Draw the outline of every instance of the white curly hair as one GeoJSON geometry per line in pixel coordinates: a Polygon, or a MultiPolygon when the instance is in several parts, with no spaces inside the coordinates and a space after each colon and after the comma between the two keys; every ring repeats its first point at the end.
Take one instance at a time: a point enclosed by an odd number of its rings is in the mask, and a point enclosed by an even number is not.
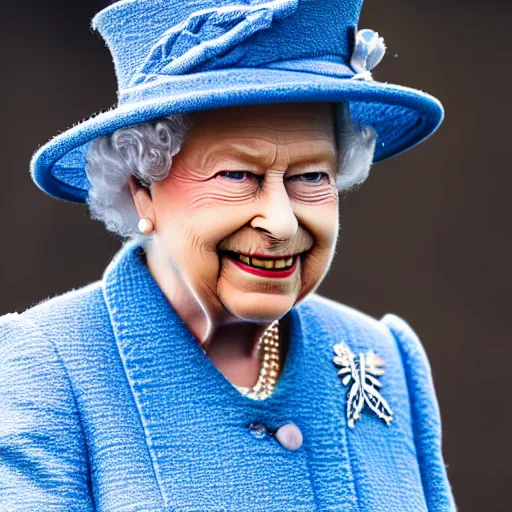
{"type": "MultiPolygon", "coordinates": [[[[184,142],[190,124],[187,115],[175,115],[119,129],[112,134],[101,137],[93,141],[88,147],[86,171],[90,184],[87,201],[93,218],[102,221],[107,229],[125,238],[138,240],[143,244],[149,241],[149,237],[140,233],[138,229],[139,218],[128,185],[131,174],[144,186],[149,188],[152,182],[164,180],[171,171],[173,157],[178,154],[184,142]]],[[[337,186],[340,191],[348,190],[362,183],[368,176],[372,164],[376,141],[375,131],[370,127],[356,127],[353,123],[347,102],[335,105],[335,116],[339,150],[337,186]]]]}

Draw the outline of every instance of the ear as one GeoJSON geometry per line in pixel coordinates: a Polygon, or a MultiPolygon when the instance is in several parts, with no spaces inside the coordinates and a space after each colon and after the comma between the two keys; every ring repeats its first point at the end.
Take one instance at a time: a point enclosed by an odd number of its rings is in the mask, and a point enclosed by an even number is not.
{"type": "Polygon", "coordinates": [[[130,176],[128,181],[129,189],[131,194],[138,214],[140,219],[147,218],[151,220],[155,225],[155,214],[153,206],[151,197],[147,190],[138,183],[133,176],[130,176]]]}

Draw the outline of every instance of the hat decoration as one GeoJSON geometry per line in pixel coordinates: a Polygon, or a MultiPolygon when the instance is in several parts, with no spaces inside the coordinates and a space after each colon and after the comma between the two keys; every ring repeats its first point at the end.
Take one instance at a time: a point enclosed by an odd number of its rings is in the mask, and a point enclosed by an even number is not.
{"type": "Polygon", "coordinates": [[[226,68],[237,63],[247,51],[247,47],[240,45],[257,32],[270,28],[274,22],[284,19],[294,13],[298,6],[299,0],[275,0],[267,3],[248,5],[234,5],[198,11],[192,14],[182,23],[168,30],[154,46],[140,69],[133,78],[131,85],[134,86],[153,81],[164,75],[180,75],[186,73],[226,68]]]}
{"type": "Polygon", "coordinates": [[[95,138],[114,133],[118,129],[167,116],[234,106],[285,103],[324,102],[348,105],[355,126],[372,128],[378,136],[373,161],[378,162],[408,150],[432,134],[443,120],[443,108],[438,100],[424,92],[399,85],[374,80],[371,72],[384,56],[386,48],[378,33],[368,29],[357,30],[363,0],[119,0],[98,13],[93,20],[93,27],[99,31],[112,54],[118,82],[118,105],[88,119],[55,137],[37,151],[31,162],[32,178],[41,189],[52,196],[76,202],[87,202],[90,185],[86,172],[88,146],[95,138]]]}
{"type": "Polygon", "coordinates": [[[356,32],[354,48],[350,63],[351,66],[357,74],[352,77],[352,79],[361,79],[371,80],[373,79],[370,71],[376,67],[382,60],[386,52],[386,47],[383,38],[376,32],[370,29],[363,29],[356,32]]]}

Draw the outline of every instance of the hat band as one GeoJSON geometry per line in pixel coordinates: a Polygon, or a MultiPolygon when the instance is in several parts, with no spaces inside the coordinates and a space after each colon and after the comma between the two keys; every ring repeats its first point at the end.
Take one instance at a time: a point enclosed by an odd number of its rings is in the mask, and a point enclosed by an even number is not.
{"type": "MultiPolygon", "coordinates": [[[[213,73],[218,73],[219,75],[235,73],[245,68],[232,69],[228,68],[213,71],[187,74],[188,75],[167,76],[163,75],[151,82],[138,85],[119,90],[119,106],[145,102],[154,102],[163,98],[173,96],[178,90],[184,95],[190,84],[199,83],[201,75],[211,78],[213,73]]],[[[359,78],[341,56],[325,56],[320,59],[308,58],[285,60],[250,69],[265,71],[267,70],[300,72],[346,79],[359,78]]]]}
{"type": "Polygon", "coordinates": [[[320,59],[316,58],[305,58],[280,61],[264,65],[264,68],[269,69],[283,70],[309,73],[340,78],[352,78],[355,74],[351,67],[350,68],[341,56],[333,55],[331,56],[324,56],[320,59]]]}

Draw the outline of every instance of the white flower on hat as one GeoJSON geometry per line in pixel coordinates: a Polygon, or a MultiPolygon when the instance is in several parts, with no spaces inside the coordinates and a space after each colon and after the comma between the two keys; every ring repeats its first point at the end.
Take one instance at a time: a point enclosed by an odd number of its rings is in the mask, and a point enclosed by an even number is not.
{"type": "Polygon", "coordinates": [[[372,79],[370,71],[380,63],[386,52],[386,47],[383,38],[376,32],[370,29],[363,29],[356,32],[354,48],[351,59],[350,64],[356,75],[352,78],[372,79]]]}

